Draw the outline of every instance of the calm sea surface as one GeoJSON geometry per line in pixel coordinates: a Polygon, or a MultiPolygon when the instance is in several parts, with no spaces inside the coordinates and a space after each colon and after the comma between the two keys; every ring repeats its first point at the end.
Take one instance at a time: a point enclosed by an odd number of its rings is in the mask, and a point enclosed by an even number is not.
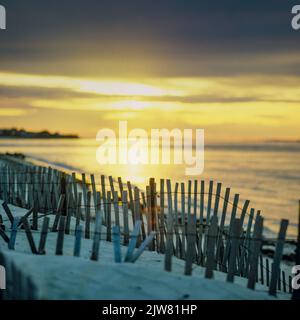
{"type": "Polygon", "coordinates": [[[231,187],[232,193],[239,193],[242,200],[250,199],[251,207],[261,210],[268,228],[276,233],[278,229],[278,221],[282,218],[290,219],[290,225],[288,231],[289,236],[295,236],[298,210],[298,201],[300,197],[300,144],[294,143],[279,143],[219,145],[206,145],[205,150],[205,166],[204,173],[200,176],[185,176],[185,166],[181,165],[120,165],[100,166],[96,160],[96,150],[99,145],[94,139],[61,140],[28,140],[0,139],[0,152],[21,152],[36,160],[40,160],[49,164],[81,172],[100,174],[111,175],[115,177],[121,176],[124,181],[129,180],[133,183],[143,188],[150,177],[161,178],[170,178],[175,182],[198,179],[202,179],[207,182],[211,179],[217,182],[222,182],[223,187],[231,187]]]}

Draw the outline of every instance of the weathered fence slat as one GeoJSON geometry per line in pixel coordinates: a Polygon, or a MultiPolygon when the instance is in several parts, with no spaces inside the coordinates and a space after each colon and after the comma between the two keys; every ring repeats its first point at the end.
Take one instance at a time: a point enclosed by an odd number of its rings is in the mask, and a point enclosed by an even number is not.
{"type": "Polygon", "coordinates": [[[102,216],[101,205],[101,201],[100,192],[96,192],[96,212],[95,227],[93,243],[92,250],[91,260],[97,261],[99,256],[99,249],[101,237],[101,233],[102,221],[103,217],[102,216]]]}
{"type": "MultiPolygon", "coordinates": [[[[152,230],[151,213],[151,193],[150,186],[146,186],[146,195],[147,213],[147,232],[149,235],[152,230]]],[[[154,242],[152,242],[149,247],[149,248],[152,252],[154,249],[154,242]]]]}
{"type": "Polygon", "coordinates": [[[231,244],[228,267],[227,280],[228,282],[232,282],[234,281],[234,277],[236,273],[238,249],[239,245],[240,235],[242,226],[241,225],[241,220],[239,219],[234,219],[233,224],[230,235],[229,235],[231,239],[230,245],[231,244]]]}
{"type": "Polygon", "coordinates": [[[114,191],[113,198],[113,204],[115,216],[115,225],[119,226],[120,228],[120,220],[119,211],[119,207],[118,192],[116,191],[114,191]]]}
{"type": "Polygon", "coordinates": [[[33,208],[31,208],[25,215],[21,217],[19,223],[18,227],[22,226],[23,220],[24,219],[28,219],[29,217],[33,212],[33,208]]]}
{"type": "Polygon", "coordinates": [[[203,265],[204,261],[204,257],[202,244],[204,231],[204,212],[205,186],[205,181],[203,180],[201,181],[200,190],[200,214],[199,219],[198,238],[197,248],[198,252],[198,263],[201,265],[203,265]]]}
{"type": "Polygon", "coordinates": [[[83,228],[79,223],[77,226],[76,224],[75,235],[74,250],[73,255],[77,257],[81,256],[80,255],[81,247],[81,243],[83,228]]]}
{"type": "Polygon", "coordinates": [[[141,245],[133,255],[131,261],[132,262],[134,263],[141,255],[145,250],[148,245],[152,242],[153,238],[154,237],[156,233],[155,232],[151,232],[143,242],[141,245]]]}
{"type": "Polygon", "coordinates": [[[11,223],[12,226],[14,219],[14,218],[9,207],[8,206],[8,205],[5,201],[4,203],[3,201],[2,206],[7,216],[11,223]]]}
{"type": "Polygon", "coordinates": [[[59,224],[57,237],[56,250],[56,255],[63,255],[63,245],[64,241],[65,225],[66,218],[65,216],[61,216],[60,219],[59,224]]]}
{"type": "Polygon", "coordinates": [[[111,193],[109,190],[107,193],[107,210],[106,225],[107,229],[106,236],[106,241],[112,242],[111,241],[111,209],[111,193]]]}
{"type": "Polygon", "coordinates": [[[242,209],[241,215],[240,217],[241,223],[242,228],[244,224],[245,215],[246,217],[247,212],[250,202],[250,200],[246,200],[242,209]]]}
{"type": "Polygon", "coordinates": [[[106,196],[107,196],[105,184],[105,176],[103,175],[101,175],[101,189],[103,201],[104,215],[105,225],[107,225],[107,201],[106,196]]]}
{"type": "Polygon", "coordinates": [[[223,241],[223,234],[225,223],[228,205],[230,194],[230,188],[226,188],[222,211],[221,219],[219,227],[218,237],[217,241],[216,258],[218,264],[222,257],[220,256],[221,254],[221,245],[223,241]]]}
{"type": "Polygon", "coordinates": [[[122,199],[123,189],[124,191],[123,183],[121,177],[118,177],[118,182],[120,194],[120,195],[122,199]]]}
{"type": "Polygon", "coordinates": [[[9,243],[10,239],[9,238],[6,234],[4,230],[3,231],[2,226],[0,226],[0,235],[6,243],[9,243]]]}
{"type": "Polygon", "coordinates": [[[141,221],[136,221],[133,231],[130,237],[130,240],[125,257],[125,262],[129,262],[132,258],[133,253],[136,246],[137,239],[140,232],[141,225],[141,221]]]}
{"type": "Polygon", "coordinates": [[[87,206],[85,211],[86,215],[85,220],[85,238],[88,239],[90,238],[90,232],[91,214],[91,192],[89,191],[87,192],[86,201],[86,206],[87,206]]]}
{"type": "Polygon", "coordinates": [[[276,246],[272,268],[270,284],[269,289],[269,294],[275,296],[276,296],[276,291],[278,279],[280,271],[280,263],[282,256],[285,239],[287,229],[288,225],[288,220],[282,219],[284,220],[281,220],[280,228],[277,241],[276,246]]]}
{"type": "Polygon", "coordinates": [[[213,181],[209,181],[209,189],[208,193],[207,208],[207,215],[206,220],[207,218],[207,223],[211,222],[210,221],[211,209],[212,204],[213,188],[214,183],[213,181]]]}
{"type": "Polygon", "coordinates": [[[130,181],[127,181],[127,186],[129,198],[129,207],[132,214],[133,225],[135,224],[135,220],[134,205],[133,195],[131,183],[130,181]]]}
{"type": "MultiPolygon", "coordinates": [[[[289,276],[289,293],[293,293],[292,284],[292,278],[293,280],[292,276],[289,276]]],[[[292,298],[293,300],[293,297],[292,298]]]]}
{"type": "Polygon", "coordinates": [[[97,205],[97,195],[95,178],[94,174],[91,174],[90,176],[92,188],[92,192],[93,198],[94,207],[98,206],[97,205]]]}
{"type": "Polygon", "coordinates": [[[188,219],[187,224],[188,222],[187,229],[187,251],[186,256],[185,271],[185,275],[191,275],[192,273],[192,265],[195,260],[196,256],[196,250],[195,252],[196,246],[196,217],[194,214],[190,214],[187,218],[188,219]]]}
{"type": "Polygon", "coordinates": [[[27,219],[26,218],[23,220],[23,224],[25,231],[30,247],[33,254],[37,254],[38,252],[36,248],[36,247],[29,224],[27,219]]]}
{"type": "Polygon", "coordinates": [[[254,290],[256,281],[258,262],[258,258],[260,250],[262,238],[263,222],[263,218],[260,216],[258,216],[255,223],[254,228],[253,237],[251,240],[251,250],[248,252],[250,253],[249,266],[250,267],[248,277],[248,283],[247,287],[254,290]]]}
{"type": "Polygon", "coordinates": [[[168,203],[167,224],[167,228],[166,247],[165,260],[164,264],[166,272],[167,271],[171,271],[172,269],[172,265],[173,245],[173,216],[172,195],[171,182],[168,178],[167,181],[167,187],[168,203]]]}
{"type": "Polygon", "coordinates": [[[182,234],[181,241],[181,258],[184,259],[185,259],[186,253],[186,230],[185,211],[185,184],[183,183],[181,183],[181,230],[182,234]]]}
{"type": "MultiPolygon", "coordinates": [[[[134,207],[135,221],[141,221],[141,230],[144,237],[145,234],[144,224],[143,222],[141,214],[140,199],[140,193],[138,188],[136,186],[134,189],[134,207]]],[[[140,233],[137,240],[137,247],[139,247],[141,243],[141,233],[140,233]]]]}
{"type": "MultiPolygon", "coordinates": [[[[159,251],[160,253],[164,253],[165,251],[165,241],[164,237],[165,221],[165,201],[164,183],[164,179],[160,179],[160,203],[159,222],[159,240],[160,238],[159,247],[159,251]]],[[[150,234],[152,230],[148,230],[148,234],[150,234]]],[[[151,249],[152,247],[150,243],[149,247],[151,251],[151,249]]]]}
{"type": "Polygon", "coordinates": [[[76,173],[74,172],[72,172],[72,180],[73,192],[75,200],[75,203],[77,203],[77,197],[78,193],[77,188],[76,173]]]}
{"type": "Polygon", "coordinates": [[[213,215],[217,215],[218,213],[220,198],[221,191],[222,185],[222,183],[217,183],[217,186],[215,198],[215,202],[214,206],[213,215]]]}
{"type": "Polygon", "coordinates": [[[128,202],[127,191],[123,191],[122,194],[122,198],[123,216],[124,236],[124,245],[127,245],[129,242],[129,227],[128,210],[128,202]]]}
{"type": "Polygon", "coordinates": [[[212,219],[211,220],[210,227],[208,231],[207,240],[207,255],[206,262],[205,277],[208,278],[213,278],[213,271],[215,268],[215,261],[216,263],[215,256],[215,246],[217,238],[218,226],[218,219],[217,215],[213,215],[212,219]]]}
{"type": "Polygon", "coordinates": [[[114,259],[116,263],[121,263],[122,261],[121,249],[120,242],[120,227],[118,226],[114,226],[112,230],[113,230],[113,237],[114,255],[114,259]]]}
{"type": "Polygon", "coordinates": [[[251,234],[251,230],[254,216],[255,210],[252,208],[250,211],[250,215],[249,215],[247,227],[245,236],[245,240],[243,244],[242,244],[240,260],[238,272],[241,276],[246,276],[246,275],[248,271],[248,261],[248,257],[246,257],[246,253],[249,252],[248,247],[249,249],[251,234]]]}
{"type": "MultiPolygon", "coordinates": [[[[156,211],[156,201],[157,197],[156,190],[156,185],[154,177],[149,179],[150,193],[150,199],[151,221],[150,219],[151,227],[151,231],[157,231],[156,211]]],[[[155,237],[153,240],[153,250],[155,250],[156,244],[155,237]]]]}
{"type": "Polygon", "coordinates": [[[76,206],[76,224],[74,225],[78,226],[80,224],[81,218],[81,206],[82,198],[82,194],[81,192],[79,193],[78,194],[76,206]]]}
{"type": "Polygon", "coordinates": [[[39,203],[39,193],[37,192],[35,192],[34,197],[34,203],[32,215],[32,227],[30,227],[34,230],[38,230],[38,219],[39,203]]]}
{"type": "MultiPolygon", "coordinates": [[[[175,184],[174,199],[174,227],[176,238],[175,256],[179,257],[182,255],[180,251],[181,251],[181,241],[179,231],[179,222],[178,205],[178,190],[179,184],[177,183],[175,184]]],[[[195,198],[195,201],[197,201],[197,198],[195,198]]]]}
{"type": "Polygon", "coordinates": [[[55,218],[53,223],[52,230],[50,231],[55,232],[57,231],[58,223],[59,223],[62,212],[62,210],[64,203],[65,199],[65,195],[60,195],[59,201],[57,209],[55,218]]]}
{"type": "Polygon", "coordinates": [[[187,218],[188,220],[191,214],[192,200],[192,181],[190,180],[188,180],[187,201],[187,218]]]}
{"type": "Polygon", "coordinates": [[[11,231],[11,235],[8,243],[8,247],[10,250],[14,250],[15,248],[15,244],[16,238],[18,227],[19,222],[19,218],[16,217],[13,222],[11,231]]]}
{"type": "MultiPolygon", "coordinates": [[[[239,198],[239,194],[235,194],[234,199],[229,226],[229,230],[228,234],[230,235],[232,233],[231,230],[233,227],[233,221],[235,220],[236,216],[239,198]]],[[[222,271],[226,272],[227,270],[227,262],[229,255],[230,251],[231,241],[230,237],[227,237],[224,255],[223,254],[222,267],[222,271]]]]}
{"type": "Polygon", "coordinates": [[[261,254],[259,256],[260,274],[261,284],[264,285],[264,273],[263,258],[261,254]]]}
{"type": "Polygon", "coordinates": [[[115,192],[114,185],[113,177],[111,176],[107,177],[109,178],[109,181],[111,193],[113,196],[115,192]]]}
{"type": "Polygon", "coordinates": [[[269,260],[270,259],[266,258],[266,284],[269,288],[270,280],[270,273],[269,260]]]}
{"type": "Polygon", "coordinates": [[[44,254],[46,253],[45,248],[46,242],[48,231],[50,219],[48,217],[44,217],[41,233],[38,252],[40,254],[44,254]]]}

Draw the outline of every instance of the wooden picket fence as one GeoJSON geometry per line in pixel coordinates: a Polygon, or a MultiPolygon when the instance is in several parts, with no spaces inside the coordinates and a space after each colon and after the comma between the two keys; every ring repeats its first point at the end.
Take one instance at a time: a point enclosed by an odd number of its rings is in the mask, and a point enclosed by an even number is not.
{"type": "Polygon", "coordinates": [[[74,256],[80,256],[82,237],[94,239],[91,260],[98,260],[102,225],[106,226],[106,241],[113,241],[115,262],[135,262],[146,248],[165,255],[164,267],[166,271],[172,271],[172,260],[174,256],[185,261],[184,275],[191,275],[196,266],[205,267],[205,277],[213,278],[215,270],[226,273],[228,282],[233,282],[236,276],[246,278],[248,288],[253,289],[258,282],[269,287],[269,295],[276,295],[278,290],[287,293],[292,293],[291,280],[280,267],[288,224],[288,220],[282,220],[278,237],[273,261],[262,256],[261,249],[263,238],[263,218],[260,212],[250,207],[250,201],[241,202],[239,194],[235,194],[231,202],[231,188],[226,188],[223,195],[222,184],[211,181],[206,186],[205,181],[198,180],[172,184],[171,180],[161,179],[158,184],[152,177],[143,192],[129,182],[124,183],[120,177],[116,181],[111,177],[100,176],[98,181],[94,175],[79,174],[68,174],[51,168],[36,166],[10,156],[1,156],[4,166],[0,167],[0,199],[3,199],[3,207],[11,224],[10,237],[1,225],[2,218],[0,215],[0,235],[13,251],[16,234],[20,228],[24,229],[33,254],[45,254],[45,246],[48,232],[57,232],[56,255],[63,255],[64,234],[74,234],[74,256]],[[27,214],[19,220],[14,217],[7,204],[11,204],[28,209],[27,214]],[[35,244],[31,230],[40,231],[39,247],[35,244]],[[121,244],[128,247],[124,258],[121,254],[121,244]],[[49,215],[55,215],[53,225],[49,226],[49,215]],[[71,228],[71,218],[76,220],[75,230],[71,228]],[[38,220],[44,218],[42,227],[38,230],[38,220]],[[93,221],[94,230],[90,230],[93,221]]]}

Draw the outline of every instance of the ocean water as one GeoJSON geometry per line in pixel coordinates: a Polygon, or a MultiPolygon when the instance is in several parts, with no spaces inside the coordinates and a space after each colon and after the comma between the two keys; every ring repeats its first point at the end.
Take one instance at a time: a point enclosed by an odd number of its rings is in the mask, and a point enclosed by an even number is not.
{"type": "Polygon", "coordinates": [[[231,202],[234,193],[239,193],[241,202],[250,199],[250,207],[261,211],[265,219],[265,223],[269,230],[274,233],[278,231],[280,219],[284,218],[290,221],[288,232],[289,237],[294,237],[297,231],[298,211],[298,205],[300,198],[300,143],[268,143],[246,144],[214,144],[205,146],[205,157],[204,172],[198,176],[185,176],[185,165],[131,165],[100,165],[96,160],[96,151],[99,146],[98,142],[93,139],[55,140],[44,140],[0,139],[0,152],[20,152],[37,161],[74,171],[89,173],[95,173],[99,182],[100,174],[111,175],[116,178],[120,175],[125,183],[128,180],[144,189],[149,177],[154,177],[159,180],[161,178],[171,178],[173,183],[191,180],[205,180],[207,188],[209,180],[222,183],[223,195],[226,186],[232,189],[231,202]]]}

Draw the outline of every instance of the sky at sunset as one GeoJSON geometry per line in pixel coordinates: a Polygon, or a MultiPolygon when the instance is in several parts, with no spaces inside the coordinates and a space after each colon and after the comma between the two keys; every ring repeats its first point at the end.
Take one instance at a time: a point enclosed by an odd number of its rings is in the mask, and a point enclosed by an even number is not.
{"type": "Polygon", "coordinates": [[[98,130],[104,127],[115,127],[119,120],[129,120],[129,127],[154,128],[204,128],[206,137],[210,141],[243,141],[277,139],[300,139],[300,32],[291,28],[291,9],[295,2],[287,0],[220,1],[162,0],[145,1],[59,0],[45,1],[1,0],[7,11],[7,30],[0,30],[0,128],[17,127],[35,131],[45,129],[67,133],[76,133],[83,137],[95,137],[98,130]]]}

